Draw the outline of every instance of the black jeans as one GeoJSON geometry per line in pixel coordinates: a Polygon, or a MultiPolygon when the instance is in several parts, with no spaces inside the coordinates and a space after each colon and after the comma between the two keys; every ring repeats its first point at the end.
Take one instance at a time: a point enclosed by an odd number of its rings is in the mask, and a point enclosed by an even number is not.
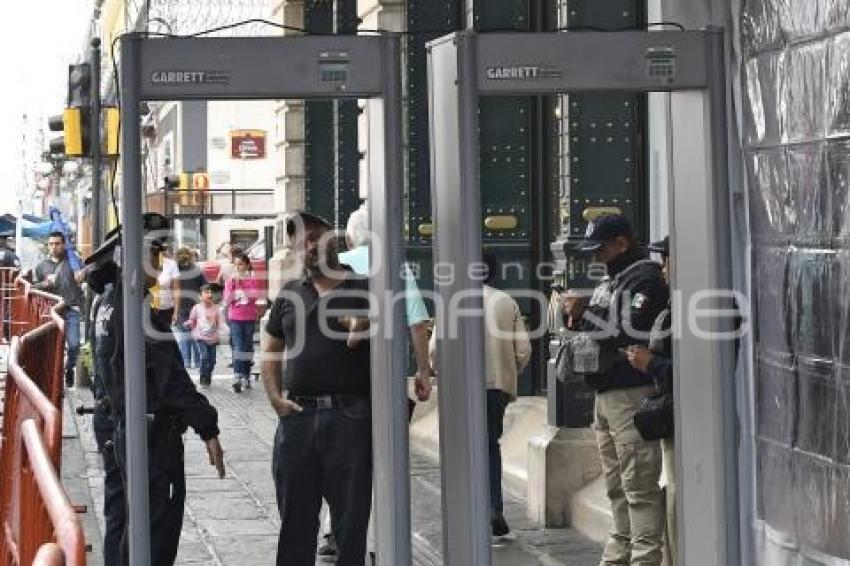
{"type": "MultiPolygon", "coordinates": [[[[150,565],[165,566],[173,565],[177,554],[182,527],[186,492],[183,443],[181,433],[169,427],[167,423],[157,423],[150,426],[148,432],[149,500],[150,532],[150,565]]],[[[126,489],[126,444],[123,424],[116,427],[115,441],[116,451],[123,481],[126,489]]],[[[129,542],[126,526],[122,540],[122,565],[129,564],[129,542]]]]}
{"type": "Polygon", "coordinates": [[[367,397],[349,396],[332,409],[310,409],[280,418],[274,444],[272,469],[281,521],[276,564],[280,566],[314,566],[315,560],[322,497],[328,502],[338,551],[338,566],[362,566],[365,561],[367,531],[371,505],[372,460],[370,403],[367,397]]]}
{"type": "Polygon", "coordinates": [[[503,423],[505,411],[510,400],[510,396],[501,390],[495,389],[487,389],[487,419],[489,466],[490,492],[491,511],[496,514],[502,514],[503,510],[502,477],[502,461],[499,441],[503,433],[503,423]]]}
{"type": "Polygon", "coordinates": [[[103,544],[104,566],[118,566],[120,562],[120,555],[121,541],[124,531],[126,522],[126,502],[123,482],[117,460],[113,442],[114,426],[111,416],[106,408],[97,407],[93,415],[93,427],[98,449],[102,457],[104,469],[104,500],[103,509],[105,521],[105,528],[103,544]]]}

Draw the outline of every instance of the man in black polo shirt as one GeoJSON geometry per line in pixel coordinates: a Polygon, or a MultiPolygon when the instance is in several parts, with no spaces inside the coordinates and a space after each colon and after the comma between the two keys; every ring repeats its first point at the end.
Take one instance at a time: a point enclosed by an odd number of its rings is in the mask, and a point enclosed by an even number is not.
{"type": "Polygon", "coordinates": [[[322,219],[307,213],[297,213],[287,224],[287,231],[303,264],[304,277],[285,284],[273,305],[266,328],[268,337],[264,351],[263,380],[270,403],[280,417],[273,452],[273,473],[281,522],[277,555],[277,565],[306,566],[315,564],[319,516],[322,497],[328,502],[339,552],[337,563],[341,566],[359,566],[365,563],[367,529],[371,504],[371,459],[370,361],[368,335],[368,281],[339,265],[335,238],[329,233],[330,225],[322,219]]]}

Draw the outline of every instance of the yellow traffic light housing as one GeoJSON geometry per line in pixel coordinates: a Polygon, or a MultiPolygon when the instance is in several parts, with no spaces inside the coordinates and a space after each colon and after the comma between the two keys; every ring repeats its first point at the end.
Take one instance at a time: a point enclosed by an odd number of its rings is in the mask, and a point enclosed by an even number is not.
{"type": "Polygon", "coordinates": [[[64,135],[65,155],[69,157],[82,157],[88,155],[89,147],[89,134],[87,126],[88,117],[87,114],[88,110],[79,108],[67,108],[63,114],[63,127],[64,135]]]}
{"type": "Polygon", "coordinates": [[[110,157],[117,157],[119,154],[120,113],[117,107],[104,107],[103,123],[105,132],[104,155],[110,157]]]}

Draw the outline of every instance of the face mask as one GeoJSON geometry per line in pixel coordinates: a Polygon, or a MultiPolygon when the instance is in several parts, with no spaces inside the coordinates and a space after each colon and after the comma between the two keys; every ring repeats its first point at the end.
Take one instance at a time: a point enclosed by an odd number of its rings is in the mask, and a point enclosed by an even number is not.
{"type": "Polygon", "coordinates": [[[112,261],[109,261],[88,274],[87,279],[88,284],[96,293],[100,294],[104,292],[106,285],[115,283],[120,276],[120,272],[117,264],[112,261]]]}

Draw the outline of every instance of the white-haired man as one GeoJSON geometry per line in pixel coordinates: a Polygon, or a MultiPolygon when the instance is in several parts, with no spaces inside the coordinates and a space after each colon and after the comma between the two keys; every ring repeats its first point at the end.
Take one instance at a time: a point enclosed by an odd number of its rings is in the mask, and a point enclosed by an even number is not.
{"type": "MultiPolygon", "coordinates": [[[[430,318],[412,271],[405,265],[405,301],[407,322],[415,355],[417,369],[414,380],[416,398],[421,401],[426,401],[430,396],[432,371],[428,353],[428,342],[429,338],[427,324],[430,318]]],[[[350,215],[346,228],[346,238],[348,251],[339,254],[339,263],[349,266],[357,275],[369,275],[370,270],[369,253],[369,244],[371,236],[368,205],[364,203],[350,215]]],[[[332,534],[327,534],[325,542],[319,550],[319,555],[327,557],[337,554],[332,534]]],[[[409,400],[409,416],[412,417],[415,404],[414,400],[409,400]]]]}
{"type": "MultiPolygon", "coordinates": [[[[430,397],[432,369],[429,361],[428,348],[428,334],[427,323],[430,318],[413,274],[409,267],[405,266],[405,299],[407,322],[415,355],[417,369],[415,377],[415,390],[418,400],[425,401],[430,397]]],[[[350,267],[358,275],[368,275],[370,270],[368,245],[371,237],[368,207],[365,203],[350,215],[346,230],[346,236],[348,251],[339,254],[339,262],[350,267]]],[[[415,404],[411,399],[411,412],[415,404]]]]}

